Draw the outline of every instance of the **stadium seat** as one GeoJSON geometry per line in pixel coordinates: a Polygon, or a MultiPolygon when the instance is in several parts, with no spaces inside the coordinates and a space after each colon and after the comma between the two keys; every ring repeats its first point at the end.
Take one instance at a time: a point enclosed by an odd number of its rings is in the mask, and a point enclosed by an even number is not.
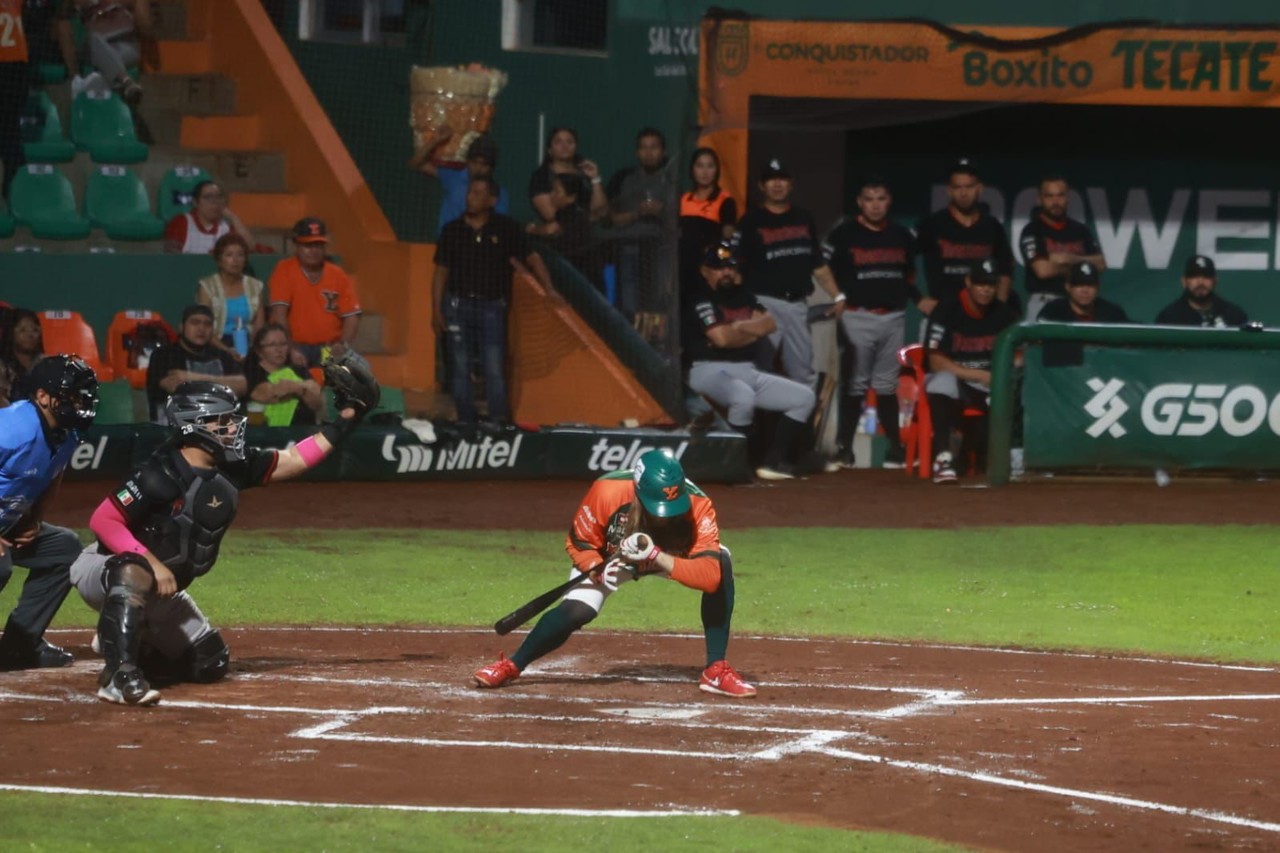
{"type": "Polygon", "coordinates": [[[43,239],[68,240],[83,239],[89,235],[91,228],[89,221],[79,213],[71,184],[65,176],[49,164],[28,164],[16,174],[10,190],[10,202],[13,216],[17,224],[29,227],[35,237],[43,239]]]}
{"type": "Polygon", "coordinates": [[[129,108],[115,93],[84,91],[73,102],[71,120],[71,138],[79,150],[87,150],[95,163],[137,163],[146,160],[148,151],[147,146],[138,140],[129,108]]]}
{"type": "Polygon", "coordinates": [[[114,380],[114,372],[102,361],[92,327],[87,323],[79,312],[67,310],[47,310],[39,313],[40,324],[45,353],[63,353],[79,355],[95,371],[101,383],[114,380]]]}
{"type": "Polygon", "coordinates": [[[7,207],[2,199],[0,199],[0,239],[12,236],[15,230],[15,220],[9,213],[7,207]]]}
{"type": "Polygon", "coordinates": [[[146,338],[156,339],[162,336],[167,343],[173,343],[177,338],[175,331],[158,312],[146,310],[124,310],[117,313],[109,326],[106,347],[106,358],[114,374],[127,382],[133,388],[145,388],[146,366],[138,367],[139,344],[146,338]],[[138,329],[144,325],[154,330],[150,335],[140,334],[138,329]]]}
{"type": "Polygon", "coordinates": [[[67,79],[67,71],[64,63],[48,63],[46,62],[37,64],[35,84],[46,85],[64,83],[67,79]]]}
{"type": "Polygon", "coordinates": [[[924,480],[932,477],[932,430],[927,396],[924,392],[925,380],[925,347],[917,343],[901,348],[898,353],[898,360],[901,365],[911,371],[911,378],[917,393],[911,416],[901,432],[901,437],[905,450],[905,470],[910,476],[913,465],[918,464],[918,476],[924,480]]]}
{"type": "Polygon", "coordinates": [[[121,240],[158,240],[163,236],[164,223],[152,213],[146,189],[140,178],[126,167],[115,165],[101,165],[91,175],[85,192],[85,211],[94,226],[104,229],[110,238],[121,240]]]}
{"type": "Polygon", "coordinates": [[[133,389],[127,382],[118,379],[110,381],[99,381],[99,402],[94,423],[98,425],[130,424],[135,422],[133,407],[133,389]]]}
{"type": "Polygon", "coordinates": [[[161,219],[167,222],[176,215],[188,211],[192,204],[192,194],[195,186],[202,181],[211,180],[211,176],[200,167],[187,165],[177,165],[164,174],[159,185],[157,211],[161,219]]]}
{"type": "Polygon", "coordinates": [[[76,150],[74,144],[65,138],[61,120],[56,107],[46,94],[41,90],[30,93],[21,121],[24,153],[28,162],[39,163],[69,162],[74,158],[76,150]]]}

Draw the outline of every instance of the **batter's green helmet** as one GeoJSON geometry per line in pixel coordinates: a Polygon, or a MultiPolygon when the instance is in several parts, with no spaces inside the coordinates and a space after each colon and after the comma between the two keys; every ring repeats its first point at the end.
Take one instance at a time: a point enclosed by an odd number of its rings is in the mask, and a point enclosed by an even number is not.
{"type": "Polygon", "coordinates": [[[681,463],[665,450],[651,450],[641,456],[634,466],[634,478],[637,495],[645,511],[656,518],[667,518],[687,514],[692,507],[681,463]]]}

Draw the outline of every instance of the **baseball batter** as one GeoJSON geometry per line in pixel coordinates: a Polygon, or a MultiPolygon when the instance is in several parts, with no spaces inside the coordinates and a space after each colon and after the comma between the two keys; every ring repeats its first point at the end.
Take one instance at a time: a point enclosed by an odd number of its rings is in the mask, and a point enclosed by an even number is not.
{"type": "Polygon", "coordinates": [[[96,539],[71,566],[71,580],[86,602],[100,613],[96,640],[105,663],[99,677],[97,695],[105,701],[128,705],[151,705],[161,698],[150,682],[215,682],[227,673],[231,652],[187,591],[194,580],[214,568],[223,538],[235,518],[240,490],[294,478],[323,460],[350,432],[377,400],[378,386],[361,360],[351,353],[326,364],[326,378],[342,411],[338,419],[284,451],[245,447],[246,418],[233,391],[212,382],[183,383],[170,398],[165,410],[174,434],[97,507],[89,525],[96,539]],[[332,379],[336,370],[346,370],[353,376],[345,387],[332,379]]]}
{"type": "Polygon", "coordinates": [[[758,692],[725,661],[734,602],[734,585],[730,552],[720,544],[715,510],[710,499],[686,478],[680,462],[660,449],[642,454],[633,470],[610,473],[594,482],[576,512],[565,545],[574,566],[570,574],[591,573],[591,580],[571,590],[559,604],[543,616],[511,658],[503,657],[473,673],[473,683],[480,688],[497,688],[512,682],[533,662],[555,650],[598,615],[607,599],[627,582],[649,576],[667,578],[702,593],[701,606],[707,665],[698,682],[701,691],[734,698],[753,697],[758,692]]]}
{"type": "Polygon", "coordinates": [[[838,225],[823,243],[824,255],[842,291],[848,295],[848,305],[839,322],[853,352],[852,376],[845,376],[846,391],[841,396],[837,434],[838,462],[844,467],[854,468],[853,435],[869,388],[875,391],[878,420],[889,442],[884,467],[902,467],[905,455],[899,436],[898,378],[900,366],[896,357],[905,339],[905,307],[909,300],[927,315],[934,302],[923,298],[915,283],[915,240],[909,230],[888,219],[892,198],[885,179],[871,176],[862,182],[856,199],[859,215],[838,225]]]}

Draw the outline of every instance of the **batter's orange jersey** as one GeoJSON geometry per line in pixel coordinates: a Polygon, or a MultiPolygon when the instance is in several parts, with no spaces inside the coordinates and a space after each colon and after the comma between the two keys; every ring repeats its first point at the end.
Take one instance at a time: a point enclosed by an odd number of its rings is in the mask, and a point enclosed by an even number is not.
{"type": "MultiPolygon", "coordinates": [[[[566,550],[579,571],[589,571],[601,565],[615,554],[625,534],[626,516],[637,497],[632,471],[619,471],[601,477],[592,484],[575,515],[566,540],[566,550]]],[[[718,523],[712,501],[692,483],[686,479],[695,529],[695,541],[688,554],[681,555],[671,554],[675,558],[672,579],[688,587],[710,593],[720,586],[720,547],[718,523]]]]}
{"type": "Polygon", "coordinates": [[[296,257],[280,260],[271,275],[268,286],[271,306],[282,305],[289,308],[288,324],[290,335],[295,343],[314,345],[328,344],[341,339],[342,319],[362,313],[354,284],[348,275],[337,265],[326,261],[319,281],[313,283],[304,273],[296,257]]]}
{"type": "Polygon", "coordinates": [[[0,63],[25,63],[28,59],[28,48],[22,21],[23,0],[0,0],[0,63]]]}

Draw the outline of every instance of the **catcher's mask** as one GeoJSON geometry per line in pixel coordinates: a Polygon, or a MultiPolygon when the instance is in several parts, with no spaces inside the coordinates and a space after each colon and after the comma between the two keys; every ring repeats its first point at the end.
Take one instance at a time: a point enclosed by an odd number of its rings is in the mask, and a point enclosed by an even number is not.
{"type": "Polygon", "coordinates": [[[83,430],[91,426],[96,416],[96,408],[98,401],[98,382],[95,372],[79,356],[60,354],[45,357],[33,366],[29,379],[33,401],[37,390],[44,390],[52,397],[51,408],[57,428],[65,430],[83,430]]]}
{"type": "Polygon", "coordinates": [[[245,459],[245,446],[247,417],[240,412],[238,398],[228,387],[214,382],[201,381],[184,383],[178,386],[168,400],[165,410],[169,425],[179,430],[182,444],[200,447],[214,455],[219,461],[234,462],[245,459]]]}
{"type": "Polygon", "coordinates": [[[651,518],[664,518],[688,514],[692,507],[682,467],[679,461],[665,450],[652,450],[642,455],[636,462],[633,473],[636,492],[643,508],[651,518]]]}

